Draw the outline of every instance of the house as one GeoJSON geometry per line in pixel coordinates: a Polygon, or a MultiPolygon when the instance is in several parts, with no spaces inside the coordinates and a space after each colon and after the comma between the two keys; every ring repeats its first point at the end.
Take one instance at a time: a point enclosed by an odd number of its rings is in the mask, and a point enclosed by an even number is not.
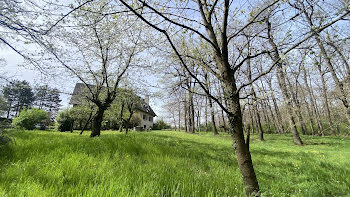
{"type": "MultiPolygon", "coordinates": [[[[139,125],[134,129],[139,130],[151,130],[153,127],[154,122],[154,117],[157,116],[149,104],[149,96],[146,96],[145,99],[141,99],[143,103],[135,110],[137,110],[134,116],[138,116],[141,121],[140,120],[140,125],[139,125]]],[[[70,100],[69,104],[73,105],[73,107],[80,105],[83,102],[84,98],[82,95],[86,86],[85,84],[81,83],[76,83],[72,96],[70,100]]],[[[93,84],[88,86],[93,87],[93,84]]]]}

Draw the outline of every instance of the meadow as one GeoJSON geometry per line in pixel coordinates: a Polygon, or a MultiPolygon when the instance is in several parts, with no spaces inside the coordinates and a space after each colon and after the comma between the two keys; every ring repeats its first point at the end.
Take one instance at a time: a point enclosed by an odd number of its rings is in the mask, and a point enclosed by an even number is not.
{"type": "MultiPolygon", "coordinates": [[[[101,137],[90,138],[87,131],[82,137],[77,132],[71,133],[63,133],[51,131],[30,131],[12,130],[15,142],[7,146],[0,147],[0,196],[27,196],[31,197],[50,196],[89,196],[93,197],[104,196],[238,196],[244,196],[244,192],[240,172],[237,166],[231,137],[224,134],[215,137],[210,133],[190,134],[172,131],[132,132],[127,135],[111,131],[103,131],[101,137]]],[[[294,146],[290,135],[281,135],[267,134],[264,142],[259,141],[255,135],[252,136],[251,145],[252,158],[263,196],[350,196],[350,139],[341,137],[322,137],[302,136],[306,146],[294,146]]]]}

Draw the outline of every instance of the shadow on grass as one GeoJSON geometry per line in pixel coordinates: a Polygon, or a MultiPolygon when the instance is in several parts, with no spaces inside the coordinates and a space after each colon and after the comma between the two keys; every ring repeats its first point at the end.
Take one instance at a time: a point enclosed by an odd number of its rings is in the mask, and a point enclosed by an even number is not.
{"type": "Polygon", "coordinates": [[[308,145],[323,145],[332,146],[335,145],[340,143],[336,143],[324,142],[306,142],[303,144],[308,145]]]}

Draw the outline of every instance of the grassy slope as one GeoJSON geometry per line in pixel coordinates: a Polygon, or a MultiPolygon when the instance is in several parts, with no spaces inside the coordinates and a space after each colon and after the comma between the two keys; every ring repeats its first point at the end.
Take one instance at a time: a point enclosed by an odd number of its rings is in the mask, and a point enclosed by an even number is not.
{"type": "MultiPolygon", "coordinates": [[[[0,149],[0,196],[108,196],[240,196],[244,194],[240,174],[233,151],[232,142],[229,136],[223,136],[213,137],[212,134],[194,135],[176,132],[164,131],[145,133],[131,133],[127,136],[114,132],[103,132],[100,138],[89,138],[87,134],[82,136],[77,134],[39,131],[13,131],[17,143],[0,149]]],[[[350,139],[343,139],[339,137],[304,137],[307,146],[299,147],[293,145],[291,136],[266,135],[266,142],[259,142],[254,135],[251,144],[253,160],[262,191],[265,196],[345,196],[350,194],[350,139]]]]}

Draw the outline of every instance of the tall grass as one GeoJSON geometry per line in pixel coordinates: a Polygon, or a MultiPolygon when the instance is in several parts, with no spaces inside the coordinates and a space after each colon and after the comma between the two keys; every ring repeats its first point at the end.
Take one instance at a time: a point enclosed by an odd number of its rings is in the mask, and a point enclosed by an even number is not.
{"type": "MultiPolygon", "coordinates": [[[[231,137],[224,135],[214,136],[210,133],[195,135],[172,131],[159,131],[124,134],[117,132],[102,132],[102,136],[98,138],[89,138],[87,133],[81,137],[77,134],[41,131],[12,131],[17,143],[0,148],[0,196],[121,196],[243,196],[244,192],[240,172],[237,166],[233,150],[231,137]]],[[[253,161],[259,181],[263,196],[345,196],[350,194],[350,139],[337,137],[304,137],[307,146],[299,147],[293,145],[291,135],[265,135],[266,141],[261,142],[253,135],[251,146],[253,161]]]]}

